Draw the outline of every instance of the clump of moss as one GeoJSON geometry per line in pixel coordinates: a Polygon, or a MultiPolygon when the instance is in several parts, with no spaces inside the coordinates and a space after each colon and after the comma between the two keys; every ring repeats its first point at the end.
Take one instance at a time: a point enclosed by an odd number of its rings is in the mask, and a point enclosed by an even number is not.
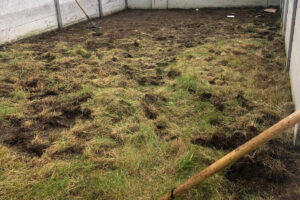
{"type": "Polygon", "coordinates": [[[76,45],[74,46],[69,50],[72,55],[80,55],[84,58],[89,58],[91,57],[91,53],[80,45],[76,45]]]}

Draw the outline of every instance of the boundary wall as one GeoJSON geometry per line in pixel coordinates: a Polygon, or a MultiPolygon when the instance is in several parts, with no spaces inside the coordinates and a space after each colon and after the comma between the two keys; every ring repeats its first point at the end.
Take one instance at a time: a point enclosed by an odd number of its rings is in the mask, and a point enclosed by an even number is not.
{"type": "MultiPolygon", "coordinates": [[[[300,110],[300,0],[281,0],[282,17],[283,35],[285,43],[285,48],[287,57],[286,68],[289,72],[291,81],[291,86],[293,97],[295,104],[295,110],[300,110]]],[[[300,129],[300,124],[298,124],[295,129],[295,143],[296,141],[296,136],[300,129]]],[[[298,141],[300,144],[300,139],[298,136],[298,141]]]]}
{"type": "Polygon", "coordinates": [[[280,4],[280,0],[127,0],[128,2],[128,8],[133,9],[167,9],[165,8],[174,9],[189,9],[215,7],[239,7],[260,6],[264,7],[273,6],[279,6],[280,4]]]}
{"type": "MultiPolygon", "coordinates": [[[[0,0],[0,45],[11,42],[34,35],[61,28],[87,20],[85,16],[80,9],[74,0],[0,0]]],[[[125,0],[78,0],[91,18],[95,18],[109,15],[122,10],[126,8],[125,0]]]]}

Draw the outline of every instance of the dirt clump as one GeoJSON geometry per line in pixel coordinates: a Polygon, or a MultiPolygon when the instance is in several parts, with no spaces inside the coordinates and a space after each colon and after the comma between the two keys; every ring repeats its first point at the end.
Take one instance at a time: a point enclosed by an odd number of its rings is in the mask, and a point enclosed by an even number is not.
{"type": "Polygon", "coordinates": [[[143,77],[138,80],[139,85],[143,86],[147,86],[151,85],[156,86],[164,84],[164,81],[162,76],[149,76],[147,77],[143,77]]]}
{"type": "MultiPolygon", "coordinates": [[[[46,148],[50,146],[50,143],[34,143],[35,137],[40,136],[49,141],[48,137],[51,137],[51,133],[57,131],[64,129],[67,129],[73,126],[75,121],[77,118],[86,119],[92,119],[92,115],[91,110],[87,109],[81,109],[80,103],[87,101],[91,96],[89,94],[85,94],[78,97],[70,101],[62,102],[52,97],[47,97],[36,100],[32,100],[28,105],[27,110],[27,114],[22,117],[17,116],[13,116],[9,118],[10,124],[7,123],[0,126],[4,127],[3,131],[0,137],[0,142],[5,144],[16,148],[20,151],[30,154],[34,156],[42,156],[46,148]]],[[[33,81],[34,85],[37,83],[33,81]]]]}
{"type": "Polygon", "coordinates": [[[158,97],[154,95],[150,94],[145,94],[145,96],[143,98],[143,102],[145,102],[147,104],[153,104],[157,102],[158,101],[158,97]]]}
{"type": "Polygon", "coordinates": [[[213,134],[211,138],[203,138],[202,136],[193,138],[191,141],[194,144],[205,146],[218,149],[221,150],[232,150],[243,144],[253,137],[254,135],[254,133],[246,135],[242,134],[244,133],[237,132],[230,136],[226,136],[224,133],[220,132],[221,133],[217,133],[213,134]]]}
{"type": "Polygon", "coordinates": [[[285,144],[277,139],[270,142],[266,145],[255,151],[238,161],[227,170],[226,175],[227,179],[235,183],[236,187],[241,188],[249,192],[256,192],[261,191],[272,190],[272,184],[278,185],[281,189],[273,192],[281,198],[278,199],[294,199],[300,197],[299,194],[293,193],[297,190],[292,190],[293,186],[295,182],[299,181],[300,170],[298,164],[299,156],[295,150],[291,150],[287,148],[285,144]],[[284,192],[286,187],[291,189],[288,193],[284,192]]]}
{"type": "Polygon", "coordinates": [[[181,73],[181,72],[174,70],[170,70],[167,75],[170,79],[174,79],[182,74],[181,73]]]}
{"type": "Polygon", "coordinates": [[[157,118],[158,114],[157,112],[148,106],[146,105],[143,106],[143,110],[144,112],[146,117],[149,119],[153,120],[157,118]]]}

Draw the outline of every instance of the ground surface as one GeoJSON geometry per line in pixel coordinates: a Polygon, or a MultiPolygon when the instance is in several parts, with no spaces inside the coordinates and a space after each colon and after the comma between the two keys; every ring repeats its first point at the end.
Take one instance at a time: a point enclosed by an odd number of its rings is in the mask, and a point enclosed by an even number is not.
{"type": "MultiPolygon", "coordinates": [[[[213,162],[293,111],[288,75],[284,70],[284,50],[280,32],[279,15],[264,13],[259,9],[239,9],[235,10],[167,11],[127,11],[97,21],[101,30],[90,30],[85,22],[59,32],[55,32],[35,37],[0,48],[0,199],[155,199],[213,162]],[[236,14],[236,19],[225,18],[229,14],[236,14]]],[[[216,175],[177,199],[299,199],[300,153],[291,144],[291,130],[247,156],[225,171],[216,175]]]]}

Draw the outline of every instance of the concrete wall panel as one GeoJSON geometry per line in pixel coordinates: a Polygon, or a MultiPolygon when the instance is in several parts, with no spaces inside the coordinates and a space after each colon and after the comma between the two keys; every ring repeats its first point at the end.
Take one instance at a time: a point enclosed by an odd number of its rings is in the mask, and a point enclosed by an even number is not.
{"type": "Polygon", "coordinates": [[[167,9],[168,7],[168,0],[152,0],[152,9],[167,9]]]}
{"type": "Polygon", "coordinates": [[[279,6],[280,4],[280,0],[231,0],[182,0],[169,0],[168,7],[171,8],[183,8],[187,9],[194,8],[216,7],[233,7],[252,6],[262,6],[266,7],[270,5],[274,5],[279,6]]]}
{"type": "Polygon", "coordinates": [[[56,12],[53,0],[13,0],[15,1],[7,0],[0,0],[0,44],[13,41],[32,35],[40,33],[47,31],[56,29],[58,25],[57,24],[56,12]]]}
{"type": "Polygon", "coordinates": [[[295,102],[296,110],[300,110],[300,1],[298,1],[298,9],[295,24],[294,39],[291,58],[290,74],[292,89],[294,101],[295,102]]]}
{"type": "Polygon", "coordinates": [[[286,25],[285,40],[285,44],[286,52],[288,52],[290,39],[291,35],[291,30],[292,20],[293,10],[294,0],[289,0],[287,11],[286,20],[286,25]]]}
{"type": "Polygon", "coordinates": [[[286,30],[287,20],[288,5],[289,1],[289,0],[283,0],[282,5],[282,34],[285,39],[286,30]]]}
{"type": "MultiPolygon", "coordinates": [[[[64,27],[67,26],[83,21],[87,20],[86,17],[74,0],[60,0],[60,6],[62,18],[62,22],[64,27]]],[[[99,9],[98,0],[78,0],[79,2],[90,17],[93,18],[99,17],[99,9]]]]}
{"type": "Polygon", "coordinates": [[[279,6],[280,4],[280,0],[128,0],[128,2],[129,8],[134,9],[151,9],[149,8],[158,9],[167,8],[190,9],[195,8],[216,7],[229,7],[250,6],[265,6],[263,7],[272,6],[279,6]]]}
{"type": "Polygon", "coordinates": [[[151,9],[152,7],[152,0],[128,0],[128,8],[133,9],[151,9]]]}
{"type": "Polygon", "coordinates": [[[269,5],[267,6],[279,6],[280,4],[280,0],[268,0],[267,4],[269,5]]]}
{"type": "MultiPolygon", "coordinates": [[[[39,34],[48,31],[58,29],[57,15],[54,0],[0,0],[0,45],[5,43],[10,42],[30,36],[39,34]]],[[[74,0],[60,0],[60,8],[63,27],[64,27],[83,21],[88,20],[74,0]]],[[[101,0],[101,5],[104,16],[116,12],[125,9],[125,0],[101,0]]],[[[99,0],[78,0],[87,13],[92,18],[100,17],[99,0]]]]}
{"type": "Polygon", "coordinates": [[[113,13],[123,10],[126,8],[125,0],[101,0],[102,4],[102,11],[104,16],[106,16],[113,13]]]}

